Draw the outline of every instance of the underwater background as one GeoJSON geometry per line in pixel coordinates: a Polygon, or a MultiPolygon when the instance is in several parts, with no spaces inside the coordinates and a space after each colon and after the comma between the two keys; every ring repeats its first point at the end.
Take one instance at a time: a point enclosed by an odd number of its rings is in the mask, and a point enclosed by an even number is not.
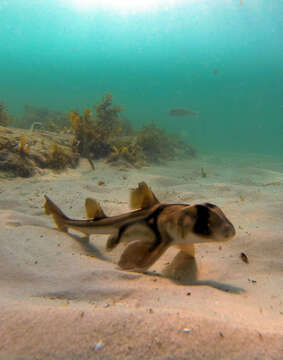
{"type": "Polygon", "coordinates": [[[111,2],[64,0],[0,0],[0,98],[8,107],[11,114],[17,117],[21,115],[25,104],[68,112],[73,109],[81,110],[99,102],[106,92],[112,92],[114,102],[125,107],[124,115],[137,126],[154,121],[160,126],[180,134],[196,147],[199,152],[231,153],[236,152],[266,154],[279,158],[283,150],[283,97],[283,2],[279,0],[205,0],[169,1],[158,2],[153,7],[154,1],[135,2],[120,1],[123,6],[117,7],[119,1],[111,2]],[[175,117],[168,116],[170,109],[179,107],[199,112],[199,116],[175,117]]]}

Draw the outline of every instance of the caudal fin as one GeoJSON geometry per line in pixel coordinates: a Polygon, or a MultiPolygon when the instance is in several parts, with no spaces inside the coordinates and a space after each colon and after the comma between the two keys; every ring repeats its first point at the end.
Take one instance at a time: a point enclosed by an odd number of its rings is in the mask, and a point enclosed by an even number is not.
{"type": "Polygon", "coordinates": [[[44,207],[46,216],[47,215],[51,215],[58,229],[62,231],[66,232],[68,231],[68,227],[66,225],[66,221],[70,219],[59,209],[59,208],[46,194],[45,197],[45,202],[44,207]]]}

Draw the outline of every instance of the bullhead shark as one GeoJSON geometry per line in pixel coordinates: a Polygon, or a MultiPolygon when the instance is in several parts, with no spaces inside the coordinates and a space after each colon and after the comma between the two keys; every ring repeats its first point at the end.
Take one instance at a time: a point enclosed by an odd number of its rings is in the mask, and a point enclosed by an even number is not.
{"type": "Polygon", "coordinates": [[[65,215],[59,207],[45,195],[45,213],[52,216],[56,225],[59,230],[66,232],[70,229],[80,232],[87,236],[94,234],[110,234],[106,244],[106,249],[111,250],[121,243],[126,245],[118,263],[121,269],[138,272],[143,272],[153,265],[170,246],[176,247],[193,257],[195,256],[194,243],[214,242],[218,243],[230,240],[235,236],[235,228],[218,206],[210,203],[194,204],[169,204],[160,202],[150,188],[145,182],[140,182],[138,187],[130,191],[130,207],[135,210],[120,215],[112,216],[107,216],[97,201],[88,197],[85,202],[87,220],[78,220],[72,219],[65,215]]]}

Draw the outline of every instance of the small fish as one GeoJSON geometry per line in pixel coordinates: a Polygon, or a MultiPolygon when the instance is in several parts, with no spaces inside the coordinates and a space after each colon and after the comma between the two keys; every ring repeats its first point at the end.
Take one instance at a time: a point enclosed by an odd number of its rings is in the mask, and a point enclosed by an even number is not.
{"type": "Polygon", "coordinates": [[[215,69],[214,72],[215,76],[216,75],[219,73],[219,69],[215,69]]]}
{"type": "Polygon", "coordinates": [[[274,182],[268,183],[261,185],[264,186],[280,186],[281,185],[280,181],[276,181],[274,182]]]}
{"type": "Polygon", "coordinates": [[[189,110],[191,109],[181,108],[174,108],[170,110],[169,113],[170,116],[178,117],[193,116],[198,116],[199,113],[195,111],[189,110]]]}
{"type": "Polygon", "coordinates": [[[243,252],[240,254],[240,258],[242,259],[242,261],[248,264],[249,262],[248,256],[243,252]]]}
{"type": "Polygon", "coordinates": [[[167,250],[169,246],[174,246],[194,258],[194,243],[229,241],[236,235],[234,227],[221,210],[215,205],[208,203],[191,205],[187,204],[170,204],[160,203],[150,188],[145,182],[140,182],[137,188],[131,190],[130,197],[130,207],[137,210],[115,216],[106,216],[100,205],[95,199],[87,198],[85,204],[87,220],[75,220],[68,217],[46,196],[44,206],[46,215],[51,215],[58,229],[67,233],[69,228],[80,232],[88,236],[92,234],[110,234],[106,246],[107,251],[113,249],[121,242],[126,243],[126,247],[122,254],[118,264],[122,269],[131,271],[144,272],[167,250]]]}
{"type": "Polygon", "coordinates": [[[248,279],[248,281],[254,284],[258,282],[257,281],[253,279],[248,279]]]}

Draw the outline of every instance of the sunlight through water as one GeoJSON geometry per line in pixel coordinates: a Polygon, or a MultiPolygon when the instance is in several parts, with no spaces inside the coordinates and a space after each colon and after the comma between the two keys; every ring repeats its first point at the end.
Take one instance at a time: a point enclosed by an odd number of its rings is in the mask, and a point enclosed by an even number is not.
{"type": "MultiPolygon", "coordinates": [[[[65,5],[69,5],[78,11],[90,11],[98,9],[102,9],[114,11],[118,11],[122,13],[133,13],[151,11],[155,11],[161,9],[168,9],[177,5],[184,2],[184,0],[64,0],[65,5]]],[[[190,0],[190,2],[194,2],[196,0],[190,0]]]]}

